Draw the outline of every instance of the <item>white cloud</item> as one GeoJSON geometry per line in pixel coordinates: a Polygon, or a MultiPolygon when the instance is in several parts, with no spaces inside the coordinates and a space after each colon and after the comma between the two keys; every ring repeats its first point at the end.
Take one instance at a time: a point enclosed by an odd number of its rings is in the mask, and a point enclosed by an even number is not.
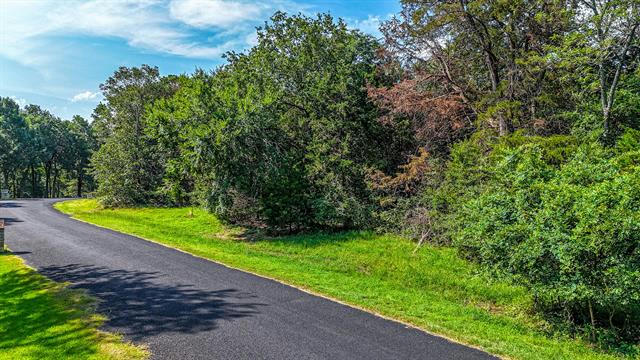
{"type": "Polygon", "coordinates": [[[9,96],[9,98],[10,98],[14,101],[22,108],[27,105],[27,100],[23,98],[19,98],[15,96],[9,96]]]}
{"type": "MultiPolygon", "coordinates": [[[[218,57],[228,50],[240,49],[256,44],[255,25],[261,25],[275,10],[283,10],[292,13],[301,12],[306,13],[309,7],[290,0],[191,0],[36,0],[32,1],[16,0],[0,0],[0,55],[24,65],[32,67],[43,73],[49,71],[49,65],[69,55],[73,50],[56,40],[59,36],[78,35],[124,39],[130,46],[158,52],[187,57],[212,59],[218,57]]],[[[375,35],[381,19],[370,15],[367,19],[348,22],[354,27],[375,35]]]]}
{"type": "Polygon", "coordinates": [[[215,44],[198,41],[193,28],[186,27],[185,24],[196,27],[214,26],[222,30],[237,25],[244,21],[254,20],[264,6],[247,4],[233,1],[195,0],[176,1],[158,0],[91,0],[87,1],[73,0],[62,1],[50,0],[29,1],[15,0],[0,0],[0,55],[4,56],[27,66],[42,67],[54,61],[59,54],[59,44],[51,40],[51,36],[66,35],[84,35],[124,39],[131,46],[181,56],[197,58],[215,58],[234,47],[245,45],[245,37],[253,27],[244,28],[244,32],[233,34],[233,40],[227,35],[217,39],[215,44]]]}
{"type": "Polygon", "coordinates": [[[171,17],[191,26],[202,28],[211,26],[218,27],[225,27],[242,21],[251,20],[255,20],[261,15],[263,11],[269,9],[269,7],[258,3],[250,3],[237,1],[221,0],[172,0],[169,7],[171,17]]]}
{"type": "Polygon", "coordinates": [[[353,20],[348,22],[349,27],[353,29],[358,29],[364,33],[372,35],[378,37],[383,36],[379,30],[381,23],[390,18],[394,14],[390,14],[385,18],[383,17],[370,15],[365,19],[360,20],[360,19],[353,20]]]}
{"type": "Polygon", "coordinates": [[[86,101],[97,99],[100,94],[97,92],[86,91],[78,93],[71,98],[71,102],[86,101]]]}
{"type": "Polygon", "coordinates": [[[253,32],[246,36],[245,40],[248,45],[250,46],[254,46],[258,44],[258,36],[256,31],[253,32]]]}
{"type": "Polygon", "coordinates": [[[225,51],[217,46],[203,46],[190,39],[192,34],[177,27],[168,16],[162,2],[155,0],[136,1],[128,0],[94,0],[79,4],[71,9],[60,9],[49,17],[59,29],[75,30],[75,32],[100,36],[124,38],[132,46],[188,57],[194,57],[209,58],[218,56],[225,51]]]}

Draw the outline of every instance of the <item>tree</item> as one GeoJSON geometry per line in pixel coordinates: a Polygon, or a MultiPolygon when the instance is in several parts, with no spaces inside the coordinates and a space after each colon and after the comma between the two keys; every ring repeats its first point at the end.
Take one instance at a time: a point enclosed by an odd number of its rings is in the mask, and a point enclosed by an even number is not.
{"type": "Polygon", "coordinates": [[[156,148],[158,153],[161,154],[164,165],[164,172],[162,178],[162,184],[158,190],[171,204],[186,205],[195,202],[194,195],[196,183],[196,178],[203,174],[197,172],[194,159],[201,134],[197,130],[206,127],[212,116],[208,109],[216,108],[215,95],[211,93],[215,89],[212,84],[213,76],[201,70],[197,70],[192,76],[177,76],[171,80],[177,90],[173,96],[157,100],[152,107],[149,115],[147,133],[157,141],[156,148]]]}
{"type": "Polygon", "coordinates": [[[639,36],[640,30],[640,0],[582,0],[579,2],[583,25],[577,37],[584,37],[588,46],[591,46],[590,61],[597,70],[599,97],[603,120],[605,138],[610,137],[615,131],[617,124],[613,123],[612,112],[621,78],[626,73],[632,73],[640,58],[639,36]]]}
{"type": "Polygon", "coordinates": [[[171,161],[166,173],[163,189],[180,196],[193,190],[218,214],[230,220],[238,220],[247,214],[253,214],[253,220],[266,223],[276,230],[290,230],[313,227],[362,227],[367,220],[370,203],[364,177],[367,168],[383,166],[389,161],[389,132],[394,130],[377,121],[377,109],[367,96],[366,83],[374,80],[377,43],[372,37],[348,29],[343,21],[335,21],[330,15],[320,15],[314,18],[276,13],[264,27],[258,29],[258,45],[245,53],[230,53],[226,55],[228,64],[209,74],[199,71],[188,79],[179,80],[178,90],[172,98],[159,101],[154,105],[149,127],[168,158],[179,157],[187,161],[171,161]],[[197,175],[190,178],[186,172],[197,175]]]}
{"type": "Polygon", "coordinates": [[[36,105],[28,105],[25,109],[26,117],[30,127],[33,129],[33,135],[36,140],[36,156],[43,165],[45,176],[45,188],[44,193],[45,197],[52,197],[54,194],[54,184],[56,184],[59,175],[58,164],[67,145],[67,140],[62,121],[47,111],[42,109],[36,105]]]}
{"type": "Polygon", "coordinates": [[[27,148],[28,138],[27,125],[20,113],[19,107],[17,103],[9,98],[0,97],[0,167],[4,181],[3,186],[12,189],[14,196],[18,196],[20,190],[17,185],[17,172],[26,159],[23,150],[27,148]]]}
{"type": "Polygon", "coordinates": [[[429,90],[436,88],[433,100],[445,95],[470,108],[481,120],[485,120],[503,136],[515,128],[529,125],[541,116],[538,105],[542,100],[545,88],[550,84],[549,77],[553,63],[549,61],[549,46],[557,43],[568,29],[571,12],[570,1],[516,1],[500,2],[485,0],[431,1],[404,0],[401,14],[385,24],[382,29],[385,36],[386,48],[410,64],[417,64],[417,79],[429,90]]]}
{"type": "Polygon", "coordinates": [[[74,189],[76,194],[81,194],[85,183],[92,183],[91,177],[84,172],[89,155],[93,148],[89,125],[83,118],[76,117],[71,121],[62,120],[36,105],[29,105],[22,109],[11,98],[0,98],[0,178],[2,186],[11,189],[14,197],[51,197],[72,196],[74,192],[69,192],[70,179],[74,178],[76,182],[74,189]]]}
{"type": "Polygon", "coordinates": [[[95,147],[95,142],[90,124],[83,117],[75,115],[69,124],[68,122],[69,132],[71,136],[71,154],[70,171],[74,173],[76,180],[76,197],[82,197],[83,186],[86,182],[88,177],[86,173],[86,168],[88,167],[91,154],[95,147]]]}
{"type": "Polygon", "coordinates": [[[283,223],[310,221],[312,225],[329,226],[360,226],[367,216],[367,193],[364,181],[364,168],[384,159],[379,150],[384,147],[383,127],[375,121],[376,108],[368,101],[365,86],[372,77],[378,44],[372,37],[347,29],[346,24],[340,20],[336,22],[328,14],[312,18],[276,13],[268,24],[258,31],[258,44],[246,55],[230,54],[228,59],[232,68],[249,75],[251,86],[263,93],[262,102],[266,111],[258,116],[264,132],[273,136],[271,144],[264,144],[273,148],[270,158],[264,159],[264,165],[272,164],[275,156],[280,156],[277,160],[285,169],[277,170],[263,190],[275,198],[264,198],[262,206],[273,218],[286,214],[283,223]],[[284,202],[286,194],[298,196],[295,206],[288,201],[284,202]]]}
{"type": "Polygon", "coordinates": [[[93,116],[98,122],[94,127],[100,131],[98,139],[105,142],[92,158],[93,173],[98,181],[98,193],[107,205],[141,204],[162,202],[157,196],[156,191],[162,177],[163,165],[156,149],[156,140],[146,133],[147,121],[147,110],[156,100],[170,95],[173,91],[166,78],[161,77],[157,68],[144,65],[138,68],[120,67],[101,87],[105,102],[96,109],[93,116]]]}

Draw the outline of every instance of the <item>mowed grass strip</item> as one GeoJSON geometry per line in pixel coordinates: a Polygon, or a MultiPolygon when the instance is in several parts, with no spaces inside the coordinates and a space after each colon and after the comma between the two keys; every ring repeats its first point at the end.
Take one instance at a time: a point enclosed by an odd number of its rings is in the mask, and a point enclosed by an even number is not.
{"type": "Polygon", "coordinates": [[[211,214],[196,208],[156,208],[102,209],[95,200],[73,200],[55,204],[56,208],[74,218],[171,246],[196,255],[279,280],[416,326],[504,357],[518,359],[613,359],[619,356],[602,352],[577,339],[546,334],[546,322],[529,313],[531,299],[525,289],[502,282],[491,281],[477,274],[473,265],[458,258],[453,248],[423,246],[413,255],[415,244],[396,236],[363,232],[305,235],[247,240],[234,235],[242,230],[227,228],[211,214]]]}
{"type": "Polygon", "coordinates": [[[63,284],[52,282],[25,265],[20,258],[4,252],[0,257],[0,359],[14,360],[29,359],[39,360],[48,359],[146,359],[149,353],[143,348],[124,342],[120,336],[97,330],[106,318],[94,313],[95,301],[81,291],[69,289],[63,284]]]}

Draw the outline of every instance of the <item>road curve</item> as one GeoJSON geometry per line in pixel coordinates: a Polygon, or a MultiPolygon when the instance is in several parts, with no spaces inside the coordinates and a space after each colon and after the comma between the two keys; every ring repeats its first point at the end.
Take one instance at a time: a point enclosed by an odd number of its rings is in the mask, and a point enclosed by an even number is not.
{"type": "Polygon", "coordinates": [[[315,296],[271,280],[237,270],[141,239],[74,220],[52,209],[53,200],[17,200],[0,202],[0,217],[6,220],[7,245],[30,265],[53,280],[70,282],[76,287],[85,289],[101,300],[98,310],[109,318],[104,330],[120,332],[133,342],[147,344],[154,359],[436,359],[489,359],[494,358],[485,353],[320,297],[315,296]]]}

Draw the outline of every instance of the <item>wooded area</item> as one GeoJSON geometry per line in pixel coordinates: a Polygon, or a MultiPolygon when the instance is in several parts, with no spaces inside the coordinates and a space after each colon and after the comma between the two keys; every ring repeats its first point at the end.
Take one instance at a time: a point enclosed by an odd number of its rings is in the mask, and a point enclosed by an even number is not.
{"type": "Polygon", "coordinates": [[[62,120],[36,105],[29,105],[22,109],[10,97],[0,98],[0,161],[1,177],[0,188],[10,190],[12,197],[43,197],[82,196],[84,190],[93,189],[93,181],[88,171],[89,159],[96,146],[92,133],[91,125],[82,117],[74,116],[72,120],[62,120]]]}
{"type": "Polygon", "coordinates": [[[584,334],[607,348],[640,341],[640,4],[638,0],[423,1],[404,0],[401,12],[382,25],[382,40],[367,35],[324,13],[314,17],[276,13],[258,32],[258,44],[245,52],[226,54],[226,64],[214,70],[198,70],[191,74],[162,76],[156,66],[120,67],[100,88],[104,98],[94,111],[91,123],[77,116],[66,122],[32,104],[21,110],[10,98],[1,98],[0,159],[3,183],[17,197],[79,196],[92,191],[108,207],[144,205],[172,206],[201,205],[224,220],[278,234],[318,230],[373,229],[402,233],[423,242],[456,246],[463,258],[479,263],[494,276],[525,284],[534,294],[536,309],[565,333],[584,334]]]}

